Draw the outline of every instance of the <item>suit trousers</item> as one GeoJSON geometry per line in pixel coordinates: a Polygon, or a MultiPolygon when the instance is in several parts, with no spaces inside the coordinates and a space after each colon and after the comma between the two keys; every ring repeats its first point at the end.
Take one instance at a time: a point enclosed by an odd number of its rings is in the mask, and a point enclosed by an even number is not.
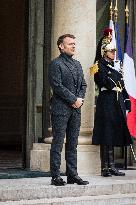
{"type": "Polygon", "coordinates": [[[51,146],[50,155],[50,165],[51,175],[52,177],[56,177],[60,176],[61,154],[61,153],[63,146],[65,135],[66,134],[65,154],[66,166],[66,175],[69,176],[73,176],[77,175],[77,150],[78,138],[80,129],[81,119],[81,113],[77,111],[79,110],[73,109],[71,109],[71,111],[69,114],[65,115],[62,114],[58,115],[53,114],[51,115],[52,127],[53,138],[51,146]]]}

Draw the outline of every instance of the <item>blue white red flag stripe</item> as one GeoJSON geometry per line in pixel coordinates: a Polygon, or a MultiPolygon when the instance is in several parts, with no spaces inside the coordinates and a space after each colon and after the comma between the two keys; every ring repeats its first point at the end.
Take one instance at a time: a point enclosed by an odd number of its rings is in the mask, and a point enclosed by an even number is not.
{"type": "MultiPolygon", "coordinates": [[[[117,50],[117,44],[116,40],[115,31],[113,20],[110,20],[109,23],[109,28],[113,29],[112,30],[112,42],[111,40],[112,43],[115,47],[117,50]]],[[[114,69],[118,71],[120,70],[120,62],[118,58],[117,53],[115,55],[114,65],[114,69]]]]}
{"type": "Polygon", "coordinates": [[[116,42],[117,55],[117,59],[121,61],[122,62],[123,62],[122,53],[121,46],[120,35],[117,21],[115,24],[115,28],[116,42]]]}
{"type": "Polygon", "coordinates": [[[136,138],[136,75],[135,71],[133,58],[132,51],[131,39],[130,36],[128,24],[126,24],[126,37],[124,58],[123,66],[124,76],[125,87],[129,95],[129,97],[131,101],[131,113],[130,111],[127,115],[127,122],[130,133],[132,137],[136,138]]]}
{"type": "Polygon", "coordinates": [[[112,30],[112,42],[111,40],[112,43],[115,47],[116,49],[116,43],[115,32],[113,20],[110,20],[109,23],[109,28],[113,29],[112,30]]]}

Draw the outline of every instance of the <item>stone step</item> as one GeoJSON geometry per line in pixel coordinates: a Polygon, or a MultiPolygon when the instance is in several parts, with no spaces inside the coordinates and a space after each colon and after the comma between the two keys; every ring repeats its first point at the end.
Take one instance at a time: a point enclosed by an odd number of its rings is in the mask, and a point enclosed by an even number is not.
{"type": "MultiPolygon", "coordinates": [[[[132,178],[130,175],[134,175],[135,171],[135,170],[128,173],[127,172],[125,177],[112,177],[106,178],[99,176],[97,176],[83,177],[84,180],[89,180],[89,185],[85,186],[77,185],[76,184],[72,185],[67,185],[63,187],[58,187],[50,185],[50,182],[51,178],[49,177],[21,179],[11,179],[3,180],[5,179],[0,180],[0,201],[13,201],[26,200],[45,199],[43,198],[51,199],[55,198],[84,197],[99,196],[104,195],[131,194],[136,193],[136,176],[132,176],[132,178]]],[[[64,178],[63,176],[64,180],[66,180],[65,176],[64,178]]]]}
{"type": "Polygon", "coordinates": [[[16,201],[12,201],[0,202],[0,205],[118,205],[136,205],[136,194],[134,193],[132,194],[122,194],[108,195],[94,196],[90,196],[72,197],[56,198],[50,199],[44,198],[44,199],[26,200],[16,201]]]}
{"type": "MultiPolygon", "coordinates": [[[[72,185],[67,185],[63,187],[58,187],[50,185],[51,181],[51,177],[28,178],[16,179],[0,179],[0,205],[30,205],[28,204],[35,205],[93,205],[108,205],[112,204],[112,205],[116,204],[121,205],[136,205],[136,174],[135,170],[126,170],[126,177],[116,177],[114,176],[106,178],[102,177],[99,175],[87,176],[82,178],[89,181],[89,185],[85,186],[77,185],[76,184],[72,185]]],[[[63,176],[63,179],[66,180],[66,176],[63,176]]]]}

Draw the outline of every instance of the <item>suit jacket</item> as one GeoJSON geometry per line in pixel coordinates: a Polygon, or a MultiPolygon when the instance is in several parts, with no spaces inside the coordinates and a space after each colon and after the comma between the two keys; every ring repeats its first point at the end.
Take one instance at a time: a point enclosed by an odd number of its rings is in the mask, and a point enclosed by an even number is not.
{"type": "MultiPolygon", "coordinates": [[[[86,86],[87,86],[84,78],[83,71],[81,65],[77,60],[73,59],[65,54],[63,52],[59,57],[53,60],[49,66],[49,73],[48,71],[49,77],[49,82],[51,86],[53,93],[53,95],[51,99],[51,112],[54,114],[67,114],[73,109],[71,105],[76,101],[77,97],[85,98],[86,86]]],[[[80,109],[76,109],[79,111],[80,113],[80,109]]]]}

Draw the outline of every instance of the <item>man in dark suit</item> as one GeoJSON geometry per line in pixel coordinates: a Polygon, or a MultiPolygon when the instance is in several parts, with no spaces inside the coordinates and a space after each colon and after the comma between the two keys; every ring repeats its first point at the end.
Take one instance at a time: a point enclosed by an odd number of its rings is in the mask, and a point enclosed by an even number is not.
{"type": "Polygon", "coordinates": [[[81,121],[81,106],[83,105],[86,89],[86,83],[84,79],[83,71],[80,63],[76,60],[72,58],[75,52],[75,37],[69,33],[64,35],[60,36],[57,42],[58,47],[60,51],[60,56],[53,60],[49,66],[49,80],[53,93],[51,100],[51,112],[52,130],[53,138],[51,146],[50,157],[50,166],[52,179],[51,182],[52,185],[61,186],[65,185],[66,183],[60,176],[61,153],[64,141],[65,135],[66,133],[65,155],[66,163],[66,167],[67,183],[72,184],[76,183],[80,185],[84,185],[88,184],[88,181],[84,181],[78,176],[77,169],[77,147],[81,121]]]}

